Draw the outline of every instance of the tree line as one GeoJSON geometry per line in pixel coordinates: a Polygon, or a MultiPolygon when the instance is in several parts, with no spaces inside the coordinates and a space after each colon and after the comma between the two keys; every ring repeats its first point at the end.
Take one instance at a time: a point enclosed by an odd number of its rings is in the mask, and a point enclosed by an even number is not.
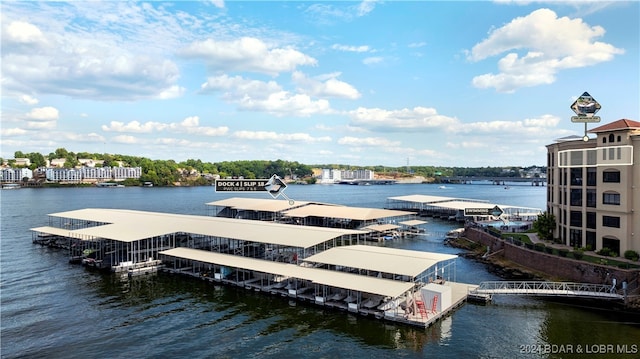
{"type": "MultiPolygon", "coordinates": [[[[396,177],[417,176],[422,176],[426,178],[436,178],[440,176],[483,176],[506,177],[520,177],[521,167],[493,167],[471,168],[458,167],[414,166],[393,167],[381,166],[355,166],[339,164],[324,164],[310,165],[302,164],[296,161],[274,160],[248,160],[213,162],[204,162],[199,159],[190,159],[180,162],[172,160],[154,160],[143,157],[115,154],[80,152],[76,153],[59,148],[45,156],[38,152],[26,153],[15,151],[13,159],[7,161],[9,165],[15,167],[15,158],[27,158],[31,161],[30,169],[45,167],[48,159],[65,159],[64,167],[73,168],[80,165],[80,159],[89,159],[102,162],[96,166],[112,167],[121,165],[131,167],[141,167],[142,171],[140,182],[150,182],[156,185],[165,186],[180,182],[184,184],[199,185],[210,184],[214,176],[218,175],[222,178],[268,178],[275,174],[284,177],[303,179],[313,184],[313,168],[346,169],[367,169],[373,171],[378,175],[387,175],[396,177]]],[[[5,160],[0,158],[0,162],[4,164],[5,160]]]]}

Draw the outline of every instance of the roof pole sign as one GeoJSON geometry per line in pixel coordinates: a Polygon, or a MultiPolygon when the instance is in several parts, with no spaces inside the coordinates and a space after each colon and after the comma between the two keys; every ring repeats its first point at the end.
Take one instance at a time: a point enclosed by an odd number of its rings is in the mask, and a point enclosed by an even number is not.
{"type": "Polygon", "coordinates": [[[281,196],[288,200],[291,205],[293,205],[294,201],[288,198],[283,192],[287,186],[281,178],[274,174],[270,179],[231,179],[215,180],[215,192],[247,192],[266,191],[274,198],[281,196]]]}
{"type": "Polygon", "coordinates": [[[575,123],[585,123],[585,134],[583,138],[584,141],[588,141],[589,139],[587,135],[587,123],[595,123],[600,122],[600,117],[594,115],[601,109],[601,105],[587,92],[584,92],[570,107],[576,115],[571,117],[571,121],[575,123]]]}

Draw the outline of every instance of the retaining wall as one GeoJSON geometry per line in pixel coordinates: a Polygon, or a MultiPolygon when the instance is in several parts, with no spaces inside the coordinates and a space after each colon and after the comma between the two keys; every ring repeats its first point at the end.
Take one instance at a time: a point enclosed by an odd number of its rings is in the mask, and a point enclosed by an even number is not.
{"type": "Polygon", "coordinates": [[[502,256],[506,259],[523,266],[553,277],[560,277],[572,282],[600,284],[611,284],[613,278],[616,278],[619,290],[623,281],[628,282],[628,293],[638,294],[640,283],[640,270],[635,269],[622,269],[617,267],[586,262],[525,248],[505,241],[481,229],[468,227],[465,231],[465,237],[473,241],[490,247],[490,253],[503,249],[502,256]]]}

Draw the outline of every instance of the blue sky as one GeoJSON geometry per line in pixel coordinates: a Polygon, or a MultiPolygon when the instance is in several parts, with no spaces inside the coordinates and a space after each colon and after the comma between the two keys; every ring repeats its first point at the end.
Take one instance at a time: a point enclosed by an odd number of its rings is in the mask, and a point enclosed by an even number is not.
{"type": "Polygon", "coordinates": [[[122,154],[180,161],[192,158],[210,162],[242,160],[289,160],[309,164],[459,166],[466,167],[546,165],[546,145],[563,136],[583,135],[584,125],[571,122],[571,103],[586,90],[602,105],[600,125],[624,118],[640,120],[639,2],[543,1],[331,1],[222,1],[193,2],[10,2],[1,2],[2,68],[1,157],[12,158],[15,151],[49,153],[63,147],[70,151],[122,154]]]}

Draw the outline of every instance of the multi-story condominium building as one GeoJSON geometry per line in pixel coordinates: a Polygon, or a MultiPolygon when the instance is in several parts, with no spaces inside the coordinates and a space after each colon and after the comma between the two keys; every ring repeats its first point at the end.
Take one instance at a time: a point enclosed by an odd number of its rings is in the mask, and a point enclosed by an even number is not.
{"type": "Polygon", "coordinates": [[[566,245],[577,247],[586,247],[596,251],[606,247],[612,252],[621,255],[627,250],[640,251],[640,122],[624,119],[594,128],[587,132],[598,135],[585,141],[581,138],[561,139],[547,146],[548,156],[547,182],[547,212],[556,216],[557,226],[553,236],[566,245]]]}
{"type": "Polygon", "coordinates": [[[25,178],[29,179],[33,178],[33,173],[31,169],[25,168],[2,168],[0,172],[0,182],[7,182],[12,183],[21,182],[25,178]]]}
{"type": "Polygon", "coordinates": [[[374,171],[364,169],[361,169],[357,170],[343,170],[341,171],[341,175],[342,179],[355,179],[370,180],[374,179],[374,171]]]}
{"type": "Polygon", "coordinates": [[[46,172],[46,180],[56,182],[80,182],[82,179],[82,171],[74,169],[56,168],[47,168],[45,174],[46,172]]]}
{"type": "Polygon", "coordinates": [[[91,179],[92,180],[112,180],[112,172],[110,167],[83,167],[79,170],[81,170],[83,179],[87,180],[91,179]]]}
{"type": "Polygon", "coordinates": [[[142,171],[141,167],[112,167],[111,169],[113,178],[117,180],[119,179],[136,178],[140,178],[142,171]]]}

